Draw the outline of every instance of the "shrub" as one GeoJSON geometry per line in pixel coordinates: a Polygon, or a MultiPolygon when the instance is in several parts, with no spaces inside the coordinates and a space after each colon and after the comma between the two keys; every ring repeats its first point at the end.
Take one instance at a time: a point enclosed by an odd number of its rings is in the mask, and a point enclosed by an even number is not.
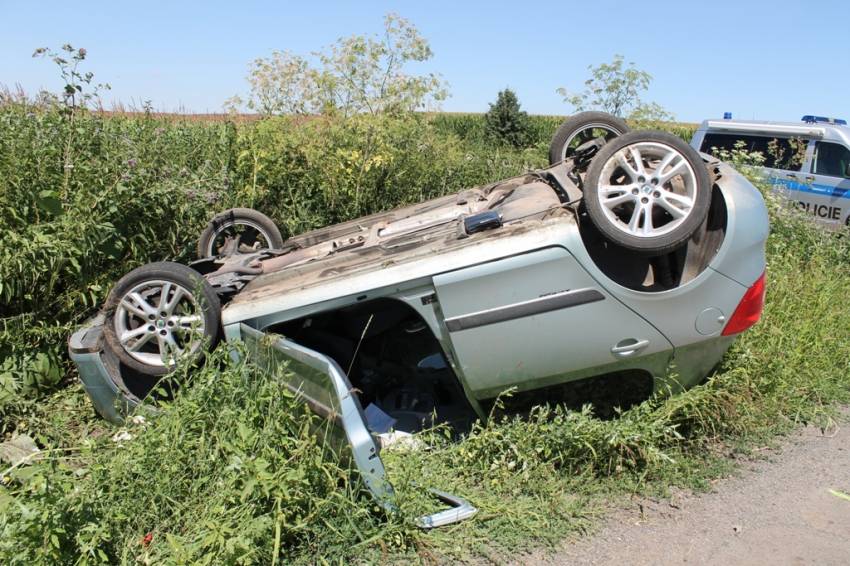
{"type": "Polygon", "coordinates": [[[171,122],[151,118],[108,118],[79,110],[72,121],[62,107],[13,102],[0,105],[0,221],[4,236],[0,242],[0,377],[0,419],[11,396],[44,394],[65,374],[64,345],[71,328],[103,301],[111,283],[127,270],[153,259],[186,258],[188,249],[209,215],[209,207],[217,203],[231,184],[235,131],[232,125],[171,122]]]}
{"type": "Polygon", "coordinates": [[[520,105],[515,93],[510,88],[499,92],[495,103],[490,105],[488,112],[484,116],[484,129],[487,136],[498,143],[502,143],[517,147],[521,147],[527,144],[529,140],[529,122],[527,113],[520,110],[520,105]]]}
{"type": "MultiPolygon", "coordinates": [[[[469,146],[488,146],[493,144],[488,141],[485,131],[484,114],[451,113],[429,114],[429,120],[439,132],[456,135],[469,146]]],[[[528,147],[541,148],[543,152],[548,147],[555,132],[567,116],[528,115],[528,147]]],[[[690,142],[696,128],[695,124],[675,122],[636,120],[630,119],[626,121],[634,130],[647,127],[667,131],[682,138],[685,142],[690,142]]]]}
{"type": "Polygon", "coordinates": [[[421,114],[359,115],[343,120],[319,118],[301,123],[290,118],[274,118],[240,130],[235,199],[242,206],[253,206],[270,214],[291,234],[375,212],[436,197],[466,187],[522,173],[524,169],[543,164],[539,153],[478,148],[466,149],[455,136],[440,134],[421,114]]]}
{"type": "Polygon", "coordinates": [[[456,136],[438,131],[422,114],[358,115],[351,118],[300,120],[276,118],[238,126],[227,122],[206,123],[153,117],[110,117],[78,109],[72,122],[63,107],[8,100],[0,106],[0,222],[4,229],[0,256],[0,430],[14,425],[2,416],[18,401],[41,396],[53,389],[68,371],[64,345],[72,329],[102,303],[112,283],[129,270],[150,260],[191,260],[194,241],[213,212],[234,206],[251,206],[269,213],[291,234],[513,175],[543,164],[544,155],[535,151],[465,147],[456,136]]]}

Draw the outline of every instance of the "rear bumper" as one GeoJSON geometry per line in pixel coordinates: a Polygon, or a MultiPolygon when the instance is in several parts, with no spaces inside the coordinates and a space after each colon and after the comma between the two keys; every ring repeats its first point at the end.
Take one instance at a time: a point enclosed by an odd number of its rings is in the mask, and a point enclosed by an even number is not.
{"type": "Polygon", "coordinates": [[[113,375],[117,373],[117,368],[107,360],[102,347],[102,333],[103,315],[96,315],[70,337],[68,346],[70,357],[77,367],[80,379],[97,412],[107,420],[116,424],[122,424],[125,415],[137,406],[138,402],[126,392],[122,391],[113,375]]]}

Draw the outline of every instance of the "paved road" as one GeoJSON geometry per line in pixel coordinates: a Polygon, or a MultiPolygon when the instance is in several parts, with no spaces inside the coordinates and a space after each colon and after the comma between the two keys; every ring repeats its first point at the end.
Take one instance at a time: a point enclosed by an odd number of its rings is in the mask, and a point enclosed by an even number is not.
{"type": "Polygon", "coordinates": [[[766,460],[751,464],[737,477],[718,482],[712,492],[696,496],[676,494],[669,500],[640,500],[613,514],[596,534],[574,543],[569,543],[553,555],[530,557],[521,561],[527,564],[616,565],[805,565],[850,565],[850,501],[834,495],[830,489],[850,495],[850,422],[845,418],[840,428],[824,432],[811,426],[788,441],[781,451],[774,453],[766,460]]]}

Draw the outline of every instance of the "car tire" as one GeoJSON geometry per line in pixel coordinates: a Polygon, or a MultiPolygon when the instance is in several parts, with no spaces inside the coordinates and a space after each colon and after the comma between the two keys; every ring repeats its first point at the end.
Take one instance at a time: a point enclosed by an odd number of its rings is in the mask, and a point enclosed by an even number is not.
{"type": "Polygon", "coordinates": [[[647,130],[627,133],[606,144],[592,160],[585,179],[583,201],[590,220],[609,241],[630,250],[652,255],[660,255],[676,249],[686,242],[706,219],[711,201],[711,182],[706,166],[697,152],[681,139],[668,133],[647,130]]]}
{"type": "Polygon", "coordinates": [[[199,238],[197,251],[199,258],[250,253],[258,249],[278,249],[283,247],[284,241],[279,229],[269,217],[255,210],[248,208],[233,208],[216,215],[209,223],[199,238]],[[247,234],[251,241],[245,242],[240,241],[247,234]]]}
{"type": "Polygon", "coordinates": [[[575,114],[562,123],[554,135],[549,147],[549,164],[553,165],[571,157],[576,147],[602,135],[609,141],[630,131],[627,124],[621,119],[604,112],[589,111],[575,114]]]}
{"type": "Polygon", "coordinates": [[[119,280],[112,289],[104,305],[105,320],[103,330],[105,346],[125,365],[146,375],[165,375],[173,369],[177,361],[187,357],[199,362],[205,351],[214,347],[220,338],[221,312],[219,298],[210,284],[199,274],[187,266],[171,262],[156,262],[134,269],[119,280]]]}

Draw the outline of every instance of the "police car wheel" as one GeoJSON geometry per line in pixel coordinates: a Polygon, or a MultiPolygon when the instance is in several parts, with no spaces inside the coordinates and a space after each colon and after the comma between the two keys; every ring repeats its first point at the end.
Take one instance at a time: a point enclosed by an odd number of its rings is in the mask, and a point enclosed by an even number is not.
{"type": "Polygon", "coordinates": [[[199,238],[198,247],[198,257],[203,258],[219,256],[227,256],[250,253],[262,249],[278,249],[283,247],[284,241],[279,229],[269,217],[255,210],[248,208],[233,208],[225,211],[215,216],[210,222],[199,238]]]}
{"type": "Polygon", "coordinates": [[[711,182],[705,165],[697,152],[681,139],[668,133],[647,130],[627,133],[607,143],[593,159],[587,173],[583,190],[585,208],[591,220],[607,239],[624,248],[651,255],[660,255],[676,249],[688,241],[707,217],[711,196],[711,182]]]}
{"type": "Polygon", "coordinates": [[[549,164],[553,165],[573,156],[577,147],[592,140],[600,137],[608,141],[628,132],[629,128],[623,120],[612,115],[602,112],[589,111],[575,114],[562,123],[554,135],[549,147],[549,164]]]}
{"type": "Polygon", "coordinates": [[[205,351],[215,346],[220,334],[220,302],[214,289],[202,276],[187,266],[171,262],[156,262],[134,269],[119,280],[111,291],[104,305],[105,319],[103,334],[105,346],[125,365],[143,374],[151,376],[163,375],[171,371],[178,361],[185,359],[199,360],[205,351]]]}

